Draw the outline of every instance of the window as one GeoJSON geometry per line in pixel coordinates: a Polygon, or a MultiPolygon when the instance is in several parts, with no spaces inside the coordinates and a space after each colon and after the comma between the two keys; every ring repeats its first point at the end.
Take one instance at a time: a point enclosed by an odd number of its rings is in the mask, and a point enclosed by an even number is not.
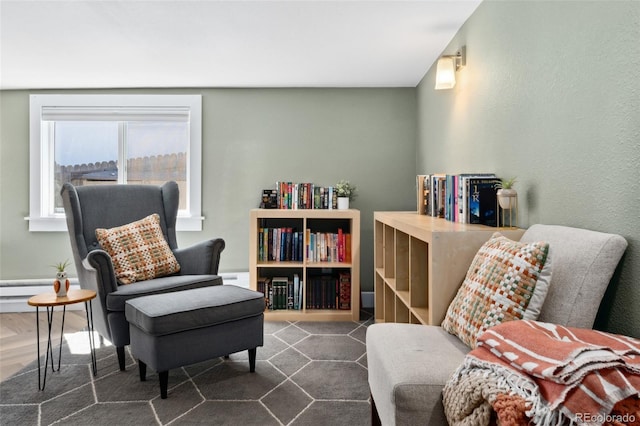
{"type": "Polygon", "coordinates": [[[65,231],[67,226],[59,190],[66,181],[78,186],[110,183],[127,184],[161,184],[170,180],[176,181],[180,189],[180,200],[177,230],[202,230],[201,203],[201,95],[30,95],[30,206],[29,231],[65,231]]]}

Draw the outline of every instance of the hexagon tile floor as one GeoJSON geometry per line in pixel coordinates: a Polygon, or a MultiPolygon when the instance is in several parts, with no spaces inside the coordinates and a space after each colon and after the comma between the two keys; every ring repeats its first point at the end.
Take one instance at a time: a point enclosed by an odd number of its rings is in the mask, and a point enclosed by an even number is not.
{"type": "Polygon", "coordinates": [[[119,372],[114,348],[110,346],[97,348],[98,376],[92,378],[86,332],[64,337],[61,372],[48,372],[46,387],[42,392],[37,390],[38,374],[36,362],[0,384],[0,418],[3,425],[161,425],[187,425],[204,424],[227,425],[370,425],[370,408],[365,345],[365,335],[369,320],[358,322],[265,322],[265,345],[257,350],[256,373],[249,373],[247,351],[233,354],[227,359],[219,358],[170,371],[168,399],[160,399],[158,377],[153,371],[148,371],[145,383],[139,380],[137,365],[129,352],[126,372],[119,372]]]}

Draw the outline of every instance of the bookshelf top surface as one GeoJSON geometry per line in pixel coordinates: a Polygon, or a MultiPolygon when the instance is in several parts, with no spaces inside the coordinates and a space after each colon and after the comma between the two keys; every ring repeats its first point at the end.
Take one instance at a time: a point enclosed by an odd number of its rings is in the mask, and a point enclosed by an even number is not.
{"type": "Polygon", "coordinates": [[[517,228],[500,228],[477,224],[467,224],[444,220],[446,219],[425,215],[421,215],[414,211],[376,211],[374,214],[374,220],[379,221],[398,229],[414,228],[419,231],[438,232],[461,232],[480,231],[484,232],[491,231],[500,231],[500,232],[517,230],[517,228]]]}
{"type": "Polygon", "coordinates": [[[332,219],[347,218],[359,218],[360,214],[360,211],[356,209],[347,209],[343,210],[333,209],[261,209],[257,208],[251,210],[252,217],[257,218],[324,218],[332,219]]]}

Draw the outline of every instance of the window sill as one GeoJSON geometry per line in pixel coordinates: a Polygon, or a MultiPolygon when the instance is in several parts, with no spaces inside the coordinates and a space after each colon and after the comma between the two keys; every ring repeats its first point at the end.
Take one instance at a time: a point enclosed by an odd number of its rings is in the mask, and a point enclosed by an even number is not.
{"type": "MultiPolygon", "coordinates": [[[[29,221],[29,232],[67,232],[66,217],[25,217],[25,220],[29,221]]],[[[202,231],[202,223],[205,217],[199,216],[178,216],[176,226],[176,231],[202,231]]]]}

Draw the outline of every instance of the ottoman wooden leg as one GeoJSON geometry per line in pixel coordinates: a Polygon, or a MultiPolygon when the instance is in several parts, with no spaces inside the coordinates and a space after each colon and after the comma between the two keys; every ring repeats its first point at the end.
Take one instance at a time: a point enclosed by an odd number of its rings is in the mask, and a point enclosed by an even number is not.
{"type": "Polygon", "coordinates": [[[258,348],[248,349],[249,358],[250,370],[250,372],[255,372],[256,355],[257,349],[258,348]]]}
{"type": "Polygon", "coordinates": [[[138,360],[139,372],[140,381],[146,381],[146,371],[147,367],[145,363],[140,360],[138,360]]]}
{"type": "Polygon", "coordinates": [[[116,348],[119,367],[121,371],[125,371],[125,361],[126,363],[125,356],[125,350],[124,346],[122,346],[116,348]]]}
{"type": "Polygon", "coordinates": [[[168,371],[159,372],[160,387],[161,393],[161,399],[167,399],[168,378],[168,371]]]}

